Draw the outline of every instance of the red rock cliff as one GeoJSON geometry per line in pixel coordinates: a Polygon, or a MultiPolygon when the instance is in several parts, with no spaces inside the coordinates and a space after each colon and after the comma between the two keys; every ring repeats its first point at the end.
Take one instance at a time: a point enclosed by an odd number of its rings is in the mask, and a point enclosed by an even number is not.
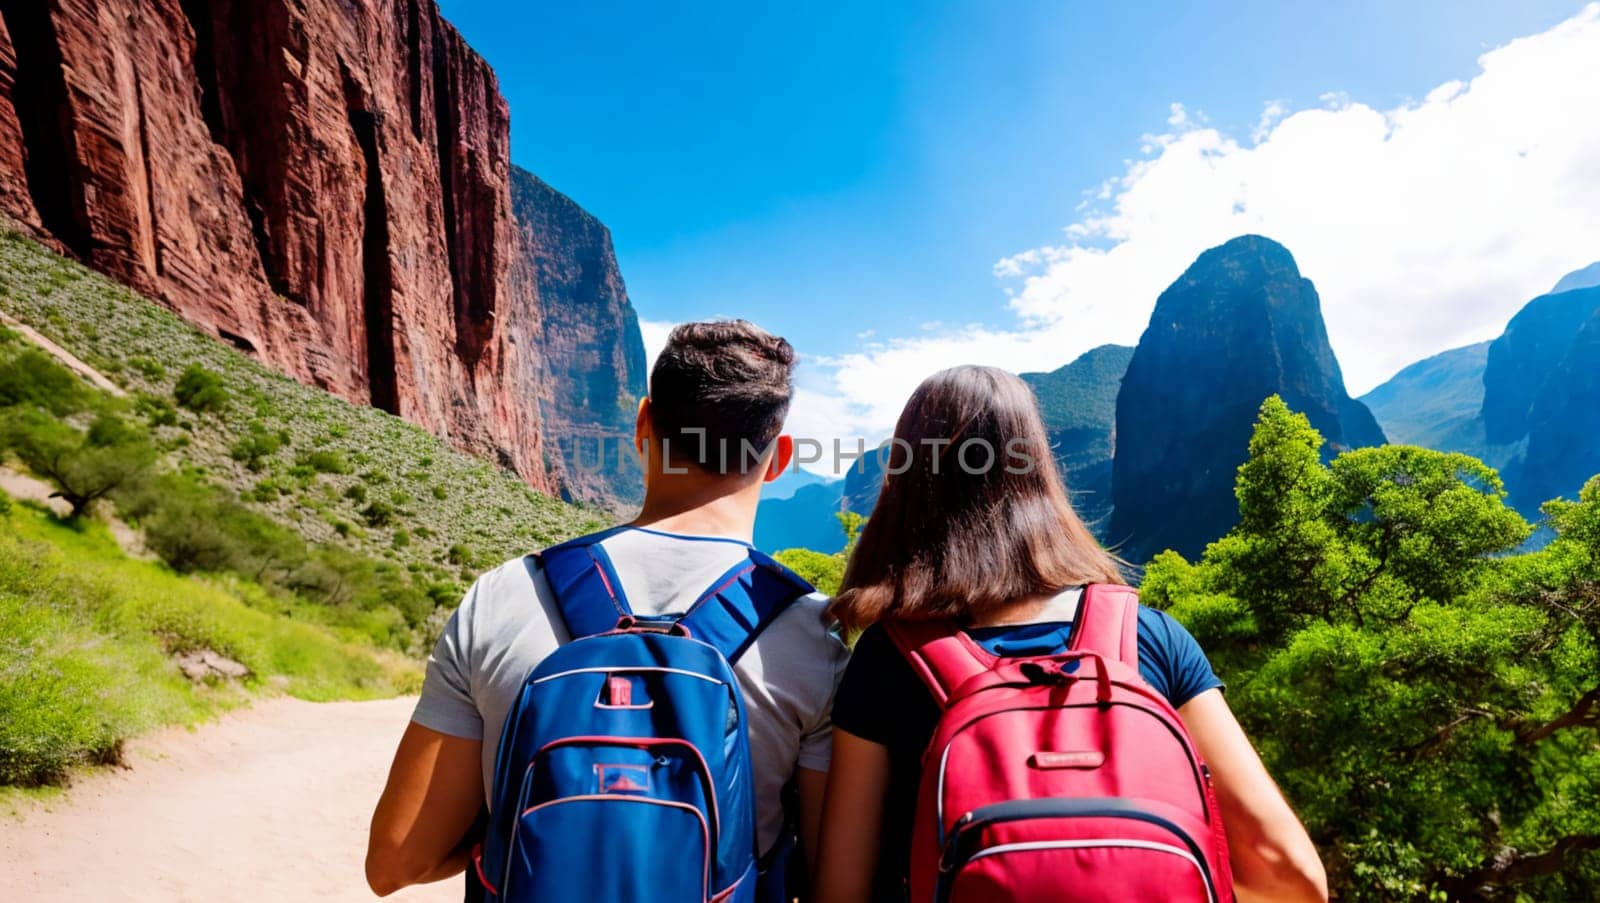
{"type": "Polygon", "coordinates": [[[641,500],[644,483],[631,449],[638,399],[646,393],[646,355],[640,330],[617,263],[609,229],[577,204],[527,170],[512,166],[511,198],[521,240],[521,255],[519,277],[535,279],[543,311],[543,359],[549,377],[541,408],[551,445],[559,447],[569,494],[579,498],[633,505],[641,500]]]}
{"type": "Polygon", "coordinates": [[[440,16],[433,0],[0,0],[0,212],[94,267],[161,300],[187,319],[302,381],[400,415],[520,473],[535,489],[560,491],[562,466],[542,435],[537,400],[545,390],[538,281],[513,273],[519,242],[509,202],[508,110],[491,69],[440,16]]]}

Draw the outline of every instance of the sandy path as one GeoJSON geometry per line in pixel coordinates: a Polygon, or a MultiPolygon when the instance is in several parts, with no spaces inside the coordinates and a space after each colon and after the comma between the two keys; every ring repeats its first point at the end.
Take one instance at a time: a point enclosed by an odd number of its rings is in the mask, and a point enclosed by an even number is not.
{"type": "MultiPolygon", "coordinates": [[[[289,699],[266,700],[191,731],[163,730],[129,744],[131,769],[108,769],[79,779],[64,796],[45,802],[24,804],[19,818],[0,815],[0,897],[8,901],[98,900],[173,901],[372,901],[362,870],[368,819],[415,699],[403,698],[375,702],[318,704],[289,699]]],[[[388,899],[418,903],[461,900],[461,879],[400,893],[388,899]]]]}

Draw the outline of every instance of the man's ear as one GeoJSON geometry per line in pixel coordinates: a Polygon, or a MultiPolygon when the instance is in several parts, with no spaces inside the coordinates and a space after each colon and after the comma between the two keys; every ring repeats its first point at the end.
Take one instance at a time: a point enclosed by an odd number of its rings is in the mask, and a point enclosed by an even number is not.
{"type": "Polygon", "coordinates": [[[642,459],[645,455],[645,450],[654,433],[653,423],[650,406],[650,398],[646,396],[640,399],[637,410],[636,417],[634,440],[634,447],[642,459]]]}
{"type": "Polygon", "coordinates": [[[781,434],[776,438],[775,449],[763,479],[764,482],[771,482],[778,478],[788,467],[793,457],[794,448],[792,436],[785,434],[781,434]]]}

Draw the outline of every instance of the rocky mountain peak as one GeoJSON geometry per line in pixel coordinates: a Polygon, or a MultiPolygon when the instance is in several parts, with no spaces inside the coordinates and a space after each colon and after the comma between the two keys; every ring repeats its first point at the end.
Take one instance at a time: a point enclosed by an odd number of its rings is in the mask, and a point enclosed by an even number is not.
{"type": "Polygon", "coordinates": [[[1326,330],[1316,289],[1299,271],[1292,254],[1280,243],[1259,235],[1244,235],[1204,252],[1160,297],[1123,378],[1116,408],[1116,450],[1112,480],[1113,515],[1106,539],[1120,544],[1125,557],[1138,562],[1168,546],[1192,557],[1237,519],[1232,491],[1235,469],[1242,462],[1257,409],[1266,396],[1280,394],[1292,409],[1306,413],[1335,450],[1383,443],[1384,436],[1368,408],[1348,396],[1326,330]]]}

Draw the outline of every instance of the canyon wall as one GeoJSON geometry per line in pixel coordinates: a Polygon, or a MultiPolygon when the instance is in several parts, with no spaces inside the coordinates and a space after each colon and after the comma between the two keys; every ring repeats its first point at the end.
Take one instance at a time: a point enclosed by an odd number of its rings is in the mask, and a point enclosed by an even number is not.
{"type": "Polygon", "coordinates": [[[397,414],[519,473],[536,490],[560,492],[565,468],[541,426],[538,400],[553,393],[543,359],[544,313],[533,268],[517,259],[522,247],[511,207],[508,109],[493,72],[426,0],[8,0],[0,5],[0,213],[59,249],[166,304],[192,323],[302,381],[397,414]]]}
{"type": "Polygon", "coordinates": [[[646,393],[646,354],[635,311],[630,303],[607,227],[566,196],[523,168],[512,166],[511,199],[521,241],[519,278],[534,279],[543,309],[543,356],[549,377],[541,408],[549,443],[558,446],[569,494],[582,499],[609,499],[629,506],[642,500],[642,476],[632,443],[638,400],[646,393]]]}

